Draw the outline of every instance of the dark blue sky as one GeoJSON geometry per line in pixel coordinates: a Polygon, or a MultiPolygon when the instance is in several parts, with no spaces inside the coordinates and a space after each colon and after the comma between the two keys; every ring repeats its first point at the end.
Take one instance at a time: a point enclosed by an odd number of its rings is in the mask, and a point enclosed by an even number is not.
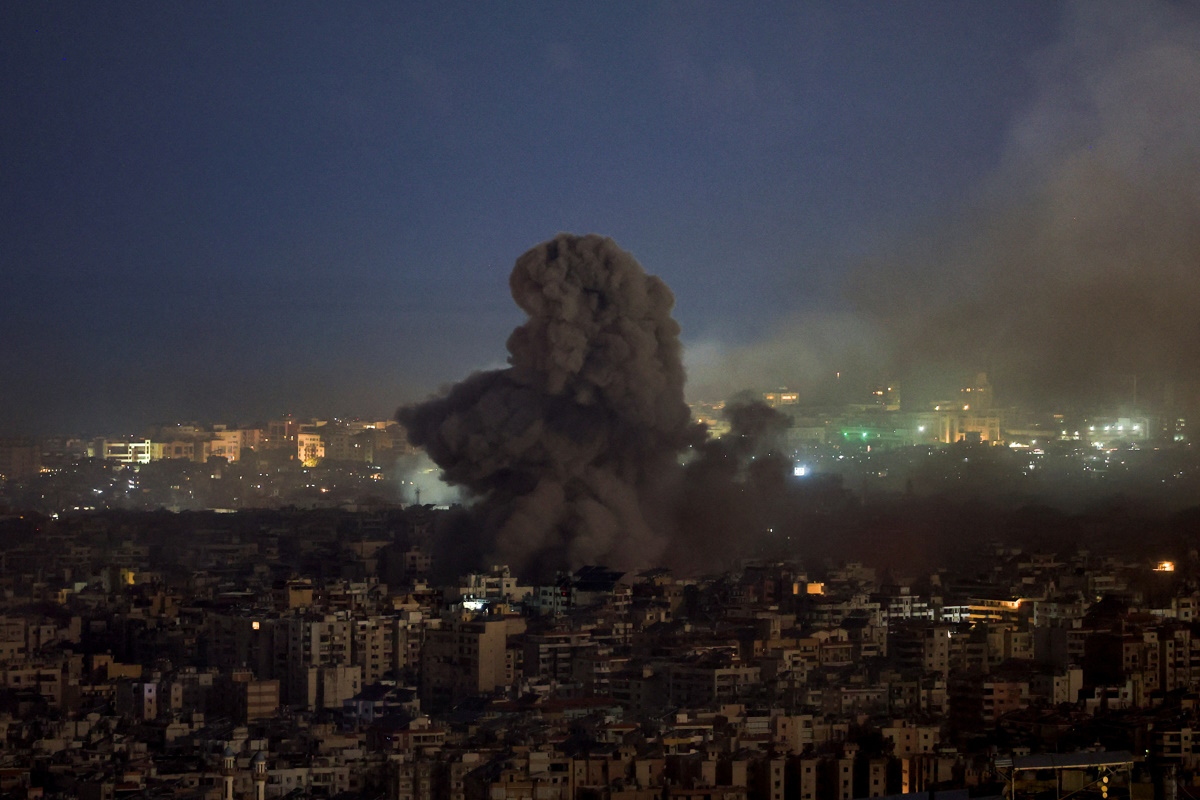
{"type": "Polygon", "coordinates": [[[608,234],[674,289],[685,343],[739,346],[766,336],[785,315],[841,307],[845,271],[904,232],[957,212],[1000,168],[1013,143],[1013,121],[1035,104],[1041,54],[1060,43],[1071,6],[1009,2],[653,3],[4,3],[0,16],[0,432],[103,431],[184,418],[251,420],[289,411],[307,415],[382,415],[469,371],[503,363],[506,334],[521,318],[506,289],[512,262],[527,248],[561,230],[608,234]]]}

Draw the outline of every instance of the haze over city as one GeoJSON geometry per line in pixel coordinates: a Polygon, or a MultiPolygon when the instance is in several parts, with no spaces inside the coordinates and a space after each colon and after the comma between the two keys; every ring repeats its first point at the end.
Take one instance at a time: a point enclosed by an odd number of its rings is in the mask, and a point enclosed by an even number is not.
{"type": "Polygon", "coordinates": [[[1176,1],[642,2],[56,3],[0,2],[0,800],[935,800],[1189,800],[1200,783],[1200,136],[1200,3],[1176,1]]]}
{"type": "Polygon", "coordinates": [[[837,372],[862,385],[901,380],[908,397],[930,396],[978,371],[988,371],[1004,399],[1042,404],[1125,398],[1132,382],[1181,402],[1195,393],[1198,206],[1196,198],[1200,13],[1191,3],[837,4],[746,9],[722,4],[620,4],[602,9],[534,3],[513,8],[329,6],[66,7],[15,3],[0,9],[3,31],[0,149],[5,164],[0,281],[0,433],[130,430],[174,419],[267,419],[281,414],[384,417],[475,370],[503,365],[507,334],[522,320],[505,284],[517,255],[561,231],[608,235],[674,291],[691,401],[786,385],[821,400],[837,372]]]}

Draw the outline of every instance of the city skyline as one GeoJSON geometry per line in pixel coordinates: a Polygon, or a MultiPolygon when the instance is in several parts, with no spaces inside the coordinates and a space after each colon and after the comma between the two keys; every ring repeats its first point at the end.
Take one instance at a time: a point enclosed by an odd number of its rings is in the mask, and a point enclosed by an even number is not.
{"type": "Polygon", "coordinates": [[[836,370],[921,387],[950,370],[983,371],[1047,400],[1128,374],[1188,380],[1195,374],[1196,203],[1187,179],[1197,165],[1194,85],[1200,74],[1198,11],[1183,5],[1013,3],[764,7],[758,17],[729,6],[663,4],[591,9],[534,4],[499,12],[464,5],[435,9],[296,7],[288,16],[246,7],[71,9],[15,3],[0,11],[12,45],[5,50],[0,150],[8,167],[1,234],[6,244],[0,301],[0,433],[123,428],[173,418],[366,415],[382,418],[472,371],[504,363],[504,339],[520,318],[505,280],[516,256],[560,231],[609,235],[673,290],[692,400],[803,382],[819,388],[836,370]]]}
{"type": "Polygon", "coordinates": [[[0,798],[517,800],[867,800],[871,798],[1172,800],[1200,784],[1200,454],[1193,431],[1200,403],[1200,4],[1161,0],[730,3],[682,0],[596,4],[362,3],[57,5],[20,0],[0,7],[0,597],[0,798]]]}

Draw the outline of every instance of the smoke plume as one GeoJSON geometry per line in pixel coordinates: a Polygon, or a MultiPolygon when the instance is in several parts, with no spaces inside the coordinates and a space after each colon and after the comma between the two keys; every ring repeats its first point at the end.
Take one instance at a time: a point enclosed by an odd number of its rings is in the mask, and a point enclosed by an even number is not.
{"type": "Polygon", "coordinates": [[[1061,39],[1024,66],[1034,89],[1027,107],[1012,120],[999,164],[961,209],[890,240],[886,250],[849,269],[839,313],[797,313],[770,339],[689,365],[694,387],[719,395],[753,384],[765,389],[787,384],[807,395],[821,395],[817,381],[859,375],[864,383],[899,380],[908,400],[922,382],[938,393],[977,371],[989,371],[998,394],[1015,401],[1057,405],[1089,398],[1103,402],[1155,399],[1180,402],[1200,371],[1200,127],[1200,15],[1186,3],[1089,3],[1065,4],[1061,39]]]}
{"type": "Polygon", "coordinates": [[[509,368],[477,373],[425,403],[400,409],[398,419],[443,470],[445,481],[461,487],[478,500],[472,508],[474,533],[463,545],[489,557],[532,572],[596,562],[624,568],[656,564],[668,547],[670,524],[659,520],[682,450],[702,441],[702,429],[692,423],[684,398],[684,377],[678,324],[670,317],[674,298],[662,280],[646,274],[638,263],[611,240],[598,236],[559,235],[520,256],[509,279],[513,298],[530,318],[508,337],[509,368]]]}

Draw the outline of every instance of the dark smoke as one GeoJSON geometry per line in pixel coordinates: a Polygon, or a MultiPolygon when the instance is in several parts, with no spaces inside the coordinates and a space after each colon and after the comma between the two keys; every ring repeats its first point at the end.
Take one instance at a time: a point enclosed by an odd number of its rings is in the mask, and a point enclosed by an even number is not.
{"type": "Polygon", "coordinates": [[[685,574],[713,572],[728,568],[736,557],[757,553],[778,529],[782,537],[783,520],[793,520],[804,504],[795,495],[795,482],[788,480],[794,463],[783,447],[789,418],[758,400],[744,398],[729,402],[722,412],[731,429],[720,438],[708,440],[696,448],[696,455],[687,465],[672,501],[674,529],[681,533],[672,539],[667,562],[685,574]]]}
{"type": "Polygon", "coordinates": [[[731,451],[741,460],[751,457],[769,456],[781,446],[791,420],[785,415],[753,397],[735,399],[728,403],[722,412],[730,427],[730,433],[720,440],[708,443],[707,448],[731,451]]]}
{"type": "Polygon", "coordinates": [[[679,454],[704,438],[684,402],[684,377],[678,324],[670,317],[674,297],[662,281],[646,274],[638,263],[611,240],[598,236],[560,235],[520,256],[509,279],[514,300],[530,317],[508,337],[509,368],[475,374],[426,403],[400,409],[398,419],[444,471],[444,479],[474,495],[471,534],[462,543],[480,563],[489,558],[535,572],[596,562],[624,568],[656,564],[667,550],[671,526],[662,519],[664,498],[677,478],[679,454]]]}

